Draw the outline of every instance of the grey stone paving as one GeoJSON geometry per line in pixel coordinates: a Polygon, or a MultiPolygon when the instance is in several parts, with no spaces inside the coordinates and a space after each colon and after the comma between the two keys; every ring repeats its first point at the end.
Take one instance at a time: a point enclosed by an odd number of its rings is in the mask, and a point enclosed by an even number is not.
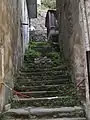
{"type": "Polygon", "coordinates": [[[22,115],[20,114],[24,115],[22,114],[27,115],[29,114],[29,110],[31,114],[36,114],[37,115],[42,114],[40,115],[45,114],[57,112],[62,112],[60,113],[64,112],[68,113],[66,112],[75,112],[77,110],[78,111],[83,109],[80,107],[68,107],[54,108],[49,108],[51,109],[45,108],[37,108],[39,107],[36,108],[28,107],[26,108],[12,109],[11,108],[8,112],[7,110],[7,113],[13,113],[18,114],[22,115]]]}
{"type": "Polygon", "coordinates": [[[48,11],[44,11],[40,13],[39,13],[38,17],[34,19],[31,19],[31,25],[36,29],[30,32],[30,36],[31,40],[38,41],[47,41],[47,31],[45,25],[45,20],[46,12],[48,11]]]}

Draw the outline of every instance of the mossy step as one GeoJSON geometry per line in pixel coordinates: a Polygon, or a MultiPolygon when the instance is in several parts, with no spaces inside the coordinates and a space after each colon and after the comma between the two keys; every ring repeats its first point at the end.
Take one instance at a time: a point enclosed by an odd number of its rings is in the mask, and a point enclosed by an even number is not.
{"type": "Polygon", "coordinates": [[[48,75],[69,75],[68,71],[64,72],[66,71],[48,71],[36,72],[20,72],[19,70],[19,75],[24,76],[31,76],[35,75],[35,76],[48,75]]]}
{"type": "Polygon", "coordinates": [[[16,80],[15,83],[21,85],[25,85],[23,86],[27,85],[25,86],[34,85],[32,86],[37,85],[39,86],[42,85],[40,86],[45,85],[49,85],[62,84],[69,84],[70,80],[68,79],[63,79],[49,80],[43,80],[39,81],[39,80],[34,81],[33,79],[18,79],[20,80],[16,80]]]}
{"type": "MultiPolygon", "coordinates": [[[[52,118],[48,119],[50,118],[42,119],[43,118],[39,119],[39,118],[36,120],[87,120],[86,117],[67,117],[63,118],[65,117],[61,118],[62,117],[58,118],[52,118]]],[[[32,119],[35,120],[37,119],[32,119]]]]}
{"type": "Polygon", "coordinates": [[[62,63],[58,64],[53,64],[53,62],[49,62],[41,63],[37,64],[39,63],[35,63],[35,61],[31,62],[30,61],[26,61],[25,63],[25,60],[23,65],[29,67],[37,67],[48,68],[60,66],[63,67],[63,66],[67,66],[66,62],[65,64],[64,62],[62,66],[62,63]]]}
{"type": "MultiPolygon", "coordinates": [[[[75,92],[72,92],[72,89],[69,88],[69,90],[67,91],[67,89],[64,89],[64,90],[58,90],[58,91],[32,91],[32,92],[21,92],[22,94],[29,96],[29,97],[34,97],[34,98],[40,97],[41,98],[41,97],[53,97],[53,96],[67,96],[67,94],[71,96],[75,96],[76,93],[75,92]],[[70,92],[69,91],[70,91],[70,92]],[[69,93],[68,93],[69,92],[69,93]]],[[[25,91],[25,90],[22,90],[25,91]]]]}
{"type": "Polygon", "coordinates": [[[47,67],[46,65],[44,66],[36,66],[32,67],[28,65],[29,66],[24,67],[24,66],[19,70],[22,72],[35,72],[39,71],[37,72],[44,71],[57,71],[59,70],[62,71],[60,70],[64,71],[68,71],[67,66],[51,66],[47,67]]]}
{"type": "Polygon", "coordinates": [[[47,71],[67,71],[67,66],[56,66],[58,67],[45,68],[36,68],[38,67],[34,68],[33,67],[27,68],[23,68],[23,67],[19,70],[22,72],[40,72],[44,71],[42,72],[47,71]]]}
{"type": "Polygon", "coordinates": [[[35,42],[36,41],[30,41],[29,46],[33,48],[34,47],[40,47],[47,46],[51,46],[49,42],[43,41],[45,42],[41,41],[43,42],[39,41],[35,42]]]}
{"type": "Polygon", "coordinates": [[[21,93],[30,97],[40,97],[41,99],[42,95],[44,97],[49,97],[47,96],[51,97],[59,94],[58,91],[33,91],[31,92],[21,92],[21,93]]]}
{"type": "MultiPolygon", "coordinates": [[[[64,117],[62,118],[60,117],[60,118],[54,118],[54,117],[53,118],[46,118],[46,119],[45,118],[37,118],[33,116],[29,118],[33,120],[87,120],[86,117],[66,117],[65,118],[64,117]]],[[[7,120],[12,120],[12,119],[15,120],[16,118],[17,120],[21,120],[22,118],[25,120],[27,120],[27,117],[24,116],[24,119],[23,116],[22,117],[21,116],[6,116],[6,117],[4,117],[4,120],[8,119],[7,120]],[[17,118],[18,118],[18,119],[17,118]],[[25,119],[26,118],[26,119],[25,119]]],[[[1,120],[3,120],[3,118],[1,120]]]]}
{"type": "Polygon", "coordinates": [[[18,98],[20,99],[13,98],[13,105],[15,105],[17,107],[23,107],[21,106],[26,107],[30,106],[39,107],[45,107],[52,108],[50,107],[54,108],[58,107],[56,108],[64,106],[65,107],[66,106],[67,107],[72,106],[76,106],[80,105],[80,103],[77,99],[76,97],[76,99],[71,97],[72,96],[62,96],[60,97],[52,97],[38,98],[18,98]]]}
{"type": "MultiPolygon", "coordinates": [[[[31,66],[27,65],[24,65],[21,71],[35,71],[33,70],[37,71],[46,70],[44,69],[51,70],[55,70],[52,68],[58,68],[56,67],[60,65],[52,65],[48,64],[50,65],[35,65],[31,66]]],[[[60,69],[57,70],[62,70],[62,71],[66,70],[67,71],[68,70],[66,65],[66,67],[62,66],[61,65],[60,69]]]]}
{"type": "Polygon", "coordinates": [[[31,49],[32,49],[39,52],[44,53],[46,53],[44,54],[48,53],[52,51],[52,47],[50,46],[39,46],[35,47],[31,47],[31,49]]]}
{"type": "Polygon", "coordinates": [[[43,80],[49,80],[62,79],[69,79],[70,80],[71,79],[69,75],[57,75],[51,74],[53,75],[38,75],[24,76],[20,75],[16,76],[16,79],[27,79],[40,80],[40,81],[43,80]]]}
{"type": "Polygon", "coordinates": [[[73,85],[60,85],[62,84],[58,85],[60,84],[56,85],[45,85],[39,86],[35,86],[29,85],[31,86],[26,86],[22,85],[24,86],[20,85],[16,84],[18,85],[15,85],[14,89],[18,91],[23,91],[21,92],[26,91],[26,92],[35,91],[56,91],[60,92],[64,94],[71,94],[72,93],[72,89],[74,89],[73,85]]]}
{"type": "Polygon", "coordinates": [[[52,49],[52,47],[48,45],[49,46],[44,46],[46,45],[42,46],[34,46],[29,48],[37,50],[39,49],[50,48],[51,51],[52,49]]]}
{"type": "Polygon", "coordinates": [[[60,69],[64,70],[63,69],[67,70],[67,65],[66,67],[62,66],[61,65],[62,64],[50,64],[52,63],[48,64],[50,63],[46,64],[32,64],[34,65],[30,64],[26,63],[28,64],[24,64],[23,67],[23,69],[30,70],[37,69],[35,70],[42,69],[50,69],[54,68],[58,66],[61,66],[60,69]]]}
{"type": "MultiPolygon", "coordinates": [[[[33,92],[21,92],[21,93],[30,97],[34,97],[35,98],[40,97],[38,98],[47,97],[51,97],[61,95],[63,95],[63,93],[61,94],[57,91],[48,91],[44,92],[46,91],[42,91],[38,93],[36,92],[37,93],[33,92]]],[[[67,95],[66,93],[65,95],[67,95]]]]}
{"type": "Polygon", "coordinates": [[[41,119],[40,118],[46,119],[53,118],[59,118],[59,117],[63,119],[62,117],[71,117],[69,118],[74,117],[85,117],[84,114],[83,109],[80,107],[68,107],[54,108],[42,108],[38,107],[36,108],[30,107],[26,107],[28,108],[21,108],[15,109],[11,109],[5,113],[6,115],[11,116],[9,115],[16,117],[16,116],[20,117],[21,116],[22,118],[22,115],[25,119],[26,116],[32,118],[30,119],[34,118],[39,119],[37,118],[41,119]]]}

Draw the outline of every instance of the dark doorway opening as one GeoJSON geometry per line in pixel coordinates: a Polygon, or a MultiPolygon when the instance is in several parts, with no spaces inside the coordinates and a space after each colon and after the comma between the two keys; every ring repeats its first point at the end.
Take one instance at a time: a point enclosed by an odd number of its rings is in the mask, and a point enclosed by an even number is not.
{"type": "MultiPolygon", "coordinates": [[[[87,59],[87,63],[88,75],[88,79],[89,87],[90,89],[90,51],[87,51],[86,54],[87,59]]],[[[90,93],[90,90],[89,91],[90,93]]]]}

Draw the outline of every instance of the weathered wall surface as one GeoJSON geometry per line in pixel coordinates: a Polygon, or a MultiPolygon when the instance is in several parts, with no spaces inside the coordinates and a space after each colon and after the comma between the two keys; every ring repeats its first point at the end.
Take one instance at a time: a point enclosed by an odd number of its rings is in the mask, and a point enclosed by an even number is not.
{"type": "MultiPolygon", "coordinates": [[[[58,19],[59,21],[60,34],[59,38],[59,42],[61,49],[63,49],[65,56],[70,62],[70,64],[72,68],[71,75],[72,73],[73,80],[74,80],[76,85],[77,85],[82,81],[84,80],[84,83],[80,85],[79,85],[78,89],[81,97],[82,96],[84,101],[84,99],[86,99],[85,95],[86,91],[85,92],[86,83],[85,85],[86,81],[88,86],[87,73],[86,54],[86,50],[85,46],[86,41],[85,32],[87,28],[86,27],[83,15],[82,4],[83,0],[57,0],[57,12],[59,15],[58,19]]],[[[87,90],[89,90],[88,88],[87,86],[87,90]]],[[[89,97],[89,95],[86,95],[87,96],[89,97]]]]}
{"type": "Polygon", "coordinates": [[[14,74],[18,69],[21,66],[22,62],[22,43],[21,26],[21,22],[20,24],[21,18],[21,13],[22,15],[21,6],[21,0],[1,0],[0,3],[0,109],[2,109],[4,104],[6,104],[9,98],[9,90],[5,85],[1,84],[2,82],[6,84],[11,87],[12,87],[13,81],[12,82],[12,77],[14,74]]]}

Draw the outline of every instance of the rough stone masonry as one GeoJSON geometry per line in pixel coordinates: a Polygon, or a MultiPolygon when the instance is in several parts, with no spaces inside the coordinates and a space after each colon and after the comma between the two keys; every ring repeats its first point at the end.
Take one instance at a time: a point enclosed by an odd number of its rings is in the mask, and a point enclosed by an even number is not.
{"type": "Polygon", "coordinates": [[[47,10],[44,10],[38,13],[38,17],[34,19],[31,19],[31,26],[32,24],[34,28],[35,29],[30,32],[30,37],[33,42],[33,40],[36,41],[47,41],[47,31],[45,25],[45,19],[47,10]]]}
{"type": "Polygon", "coordinates": [[[86,102],[86,104],[88,104],[90,100],[89,99],[89,84],[88,77],[87,66],[86,51],[90,51],[90,39],[89,41],[90,35],[90,0],[57,0],[57,10],[58,16],[59,30],[60,34],[59,37],[59,41],[60,47],[64,53],[66,58],[69,60],[71,68],[71,72],[73,80],[75,83],[75,85],[77,85],[81,82],[79,81],[85,81],[81,84],[79,85],[77,89],[78,89],[81,100],[86,102]]]}

